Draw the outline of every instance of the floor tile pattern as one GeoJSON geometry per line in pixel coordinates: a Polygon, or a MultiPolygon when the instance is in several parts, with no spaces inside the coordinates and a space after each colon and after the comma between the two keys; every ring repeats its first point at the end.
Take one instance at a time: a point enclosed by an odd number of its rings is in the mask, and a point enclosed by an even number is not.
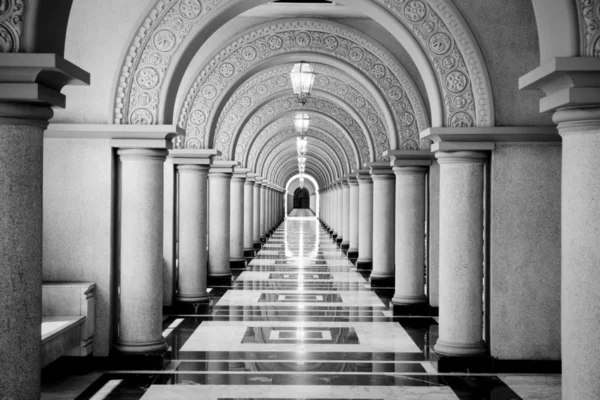
{"type": "MultiPolygon", "coordinates": [[[[369,287],[368,274],[357,272],[309,210],[294,210],[272,235],[260,251],[244,269],[233,270],[234,280],[231,286],[212,287],[210,306],[198,307],[198,313],[165,315],[164,324],[169,353],[163,369],[159,371],[131,371],[109,370],[100,375],[75,398],[79,400],[100,399],[296,399],[471,399],[517,400],[519,399],[560,399],[560,376],[550,375],[541,376],[437,374],[436,354],[431,349],[437,338],[437,320],[430,317],[393,317],[388,306],[394,290],[369,287]]],[[[50,399],[52,393],[45,393],[43,397],[50,399]]]]}

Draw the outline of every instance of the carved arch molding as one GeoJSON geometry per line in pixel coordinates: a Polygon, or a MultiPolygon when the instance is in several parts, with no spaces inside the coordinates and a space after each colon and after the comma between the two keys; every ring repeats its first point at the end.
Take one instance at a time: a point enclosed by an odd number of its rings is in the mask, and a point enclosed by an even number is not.
{"type": "Polygon", "coordinates": [[[21,40],[23,21],[23,17],[25,10],[25,0],[0,0],[0,53],[18,53],[21,49],[21,40]]]}
{"type": "MultiPolygon", "coordinates": [[[[444,121],[447,126],[493,126],[493,106],[490,86],[483,58],[468,27],[450,0],[372,0],[374,5],[381,6],[411,33],[428,58],[437,77],[443,100],[444,121]]],[[[121,69],[115,96],[115,123],[148,124],[159,123],[158,119],[161,95],[165,79],[177,52],[189,33],[221,13],[223,9],[244,0],[158,0],[139,28],[131,43],[121,69]]],[[[386,71],[362,48],[351,43],[353,38],[344,38],[349,41],[343,47],[339,37],[332,35],[317,35],[306,31],[280,36],[272,32],[262,43],[261,48],[269,52],[287,45],[332,47],[336,55],[345,52],[348,57],[352,57],[374,77],[388,78],[386,71]]],[[[238,65],[232,62],[211,65],[199,75],[200,79],[210,78],[205,74],[210,70],[218,71],[221,80],[233,74],[253,57],[259,57],[257,46],[242,46],[225,50],[237,56],[238,65]]],[[[207,100],[215,99],[219,93],[214,81],[192,87],[207,100]]]]}

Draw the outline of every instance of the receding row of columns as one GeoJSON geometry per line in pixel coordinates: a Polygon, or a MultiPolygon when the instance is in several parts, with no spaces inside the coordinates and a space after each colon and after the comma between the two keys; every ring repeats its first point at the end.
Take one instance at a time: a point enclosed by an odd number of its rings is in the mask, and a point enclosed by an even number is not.
{"type": "Polygon", "coordinates": [[[179,262],[176,301],[196,304],[208,301],[207,284],[212,283],[230,285],[232,276],[231,268],[244,268],[247,257],[252,256],[284,217],[283,206],[284,191],[248,169],[238,167],[235,161],[211,160],[218,153],[214,150],[175,150],[130,148],[117,150],[121,168],[120,235],[120,269],[119,330],[116,348],[124,353],[160,353],[167,349],[162,334],[162,297],[155,294],[162,293],[162,258],[163,226],[162,221],[164,160],[171,156],[177,175],[177,182],[179,262]]]}
{"type": "MultiPolygon", "coordinates": [[[[365,169],[356,170],[321,190],[321,220],[340,247],[356,265],[357,270],[370,270],[370,282],[373,287],[395,287],[392,303],[395,314],[420,314],[430,312],[424,286],[427,196],[426,179],[434,154],[428,151],[390,151],[391,162],[365,163],[365,169]]],[[[482,337],[483,203],[483,166],[488,156],[486,152],[460,151],[455,152],[439,152],[435,154],[440,167],[440,331],[435,350],[441,355],[464,357],[480,355],[486,352],[482,337]]]]}

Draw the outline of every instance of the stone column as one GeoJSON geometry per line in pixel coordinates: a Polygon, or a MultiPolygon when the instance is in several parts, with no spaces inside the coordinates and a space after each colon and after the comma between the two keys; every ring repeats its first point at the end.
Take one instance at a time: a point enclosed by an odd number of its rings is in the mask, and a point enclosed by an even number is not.
{"type": "Polygon", "coordinates": [[[119,275],[119,328],[116,349],[123,353],[139,354],[160,353],[166,351],[166,344],[162,335],[163,233],[163,165],[168,152],[163,148],[146,148],[136,147],[147,145],[143,141],[129,140],[112,141],[113,147],[117,147],[120,164],[120,222],[118,267],[119,275]]]}
{"type": "Polygon", "coordinates": [[[482,336],[483,223],[483,166],[487,158],[486,153],[469,151],[459,152],[437,152],[436,157],[440,166],[440,286],[439,337],[434,349],[441,356],[466,357],[483,355],[486,351],[482,336]]]}
{"type": "Polygon", "coordinates": [[[394,228],[395,212],[395,177],[389,163],[369,163],[371,170],[371,175],[373,182],[373,260],[372,271],[370,276],[371,286],[382,287],[382,286],[391,287],[394,285],[394,258],[395,236],[394,228]]]}
{"type": "Polygon", "coordinates": [[[178,288],[176,300],[180,302],[192,303],[207,302],[209,298],[207,290],[207,177],[212,156],[219,154],[217,150],[204,150],[179,149],[170,151],[170,157],[178,172],[178,197],[179,203],[178,207],[179,247],[179,276],[177,284],[178,288]]]}
{"type": "Polygon", "coordinates": [[[395,291],[392,301],[394,314],[399,315],[415,314],[428,315],[427,299],[425,295],[424,284],[425,229],[425,178],[428,168],[424,166],[403,166],[403,161],[396,161],[393,170],[396,176],[395,225],[395,291]]]}
{"type": "MultiPolygon", "coordinates": [[[[40,395],[40,329],[42,310],[42,275],[43,133],[53,115],[52,106],[65,107],[65,98],[60,92],[65,84],[89,84],[89,74],[55,54],[20,54],[2,53],[0,64],[0,83],[9,84],[0,91],[0,150],[4,153],[0,157],[0,249],[0,351],[0,391],[5,399],[37,399],[40,395]],[[62,62],[59,67],[56,61],[62,62]],[[42,76],[46,77],[37,81],[42,76]]],[[[7,11],[10,18],[11,7],[7,11]]]]}
{"type": "Polygon", "coordinates": [[[348,180],[350,188],[350,194],[349,192],[350,200],[349,217],[350,221],[349,228],[349,248],[347,254],[348,257],[354,264],[358,258],[359,248],[359,188],[357,179],[354,173],[348,176],[348,180]]]}
{"type": "Polygon", "coordinates": [[[267,195],[269,182],[267,180],[263,180],[262,185],[260,191],[260,241],[264,243],[266,240],[266,231],[267,227],[266,224],[267,214],[266,216],[267,210],[267,195]]]}
{"type": "Polygon", "coordinates": [[[209,285],[230,285],[232,276],[230,268],[230,209],[231,181],[233,171],[233,167],[238,163],[234,161],[221,161],[219,160],[212,163],[209,173],[209,250],[208,277],[209,285]]]}
{"type": "Polygon", "coordinates": [[[372,270],[373,240],[373,182],[370,173],[368,169],[355,170],[359,187],[359,221],[358,258],[356,262],[356,266],[357,270],[372,270]]]}
{"type": "Polygon", "coordinates": [[[553,117],[562,138],[562,200],[561,211],[562,240],[561,321],[563,381],[563,399],[573,399],[596,398],[600,397],[600,383],[595,372],[587,368],[600,368],[600,317],[598,309],[600,302],[600,293],[597,284],[600,280],[600,249],[597,243],[600,231],[600,107],[585,109],[558,110],[553,117]]]}
{"type": "Polygon", "coordinates": [[[342,236],[341,249],[346,254],[349,247],[350,225],[350,187],[348,181],[346,177],[341,179],[342,189],[342,201],[341,205],[342,211],[342,236]]]}
{"type": "Polygon", "coordinates": [[[338,225],[338,208],[337,210],[338,191],[339,189],[335,181],[332,185],[332,192],[330,204],[330,208],[332,216],[332,237],[335,243],[337,236],[341,234],[338,225]]]}
{"type": "Polygon", "coordinates": [[[344,213],[343,204],[344,200],[342,179],[337,181],[337,192],[335,208],[337,224],[338,235],[336,239],[336,243],[340,248],[343,241],[343,237],[344,231],[343,233],[344,223],[344,213]]]}
{"type": "Polygon", "coordinates": [[[253,230],[254,218],[254,190],[256,174],[254,173],[248,173],[246,181],[244,185],[244,229],[243,242],[244,258],[250,258],[254,256],[253,230]]]}
{"type": "Polygon", "coordinates": [[[261,213],[261,202],[262,182],[263,178],[259,176],[255,176],[255,183],[253,191],[253,232],[252,237],[254,250],[260,250],[261,246],[261,233],[260,229],[261,213]]]}
{"type": "Polygon", "coordinates": [[[245,268],[244,247],[244,187],[246,180],[246,176],[250,169],[235,167],[231,180],[230,189],[231,193],[230,202],[230,268],[236,268],[241,269],[245,268]]]}

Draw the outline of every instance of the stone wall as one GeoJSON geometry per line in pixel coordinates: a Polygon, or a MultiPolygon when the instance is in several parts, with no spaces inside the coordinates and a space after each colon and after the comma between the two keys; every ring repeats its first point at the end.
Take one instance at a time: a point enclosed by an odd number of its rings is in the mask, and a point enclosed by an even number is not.
{"type": "Polygon", "coordinates": [[[491,355],[496,359],[527,360],[560,359],[560,315],[561,243],[560,228],[561,206],[561,144],[515,144],[498,144],[492,155],[491,188],[490,293],[490,345],[491,355]]]}

